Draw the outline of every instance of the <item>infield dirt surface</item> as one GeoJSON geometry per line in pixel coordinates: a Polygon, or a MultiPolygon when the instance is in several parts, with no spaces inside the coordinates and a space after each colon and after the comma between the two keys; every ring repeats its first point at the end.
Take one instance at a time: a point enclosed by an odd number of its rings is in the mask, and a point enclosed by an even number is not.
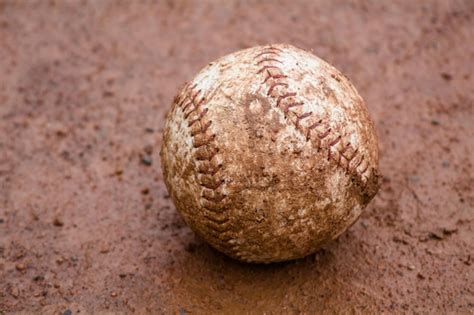
{"type": "Polygon", "coordinates": [[[0,1],[0,313],[78,314],[105,313],[345,313],[474,313],[474,1],[405,1],[76,1],[0,1]],[[176,213],[163,183],[159,155],[164,117],[178,89],[206,64],[236,50],[271,43],[287,43],[313,52],[348,76],[366,102],[377,129],[381,150],[380,163],[383,179],[381,189],[357,222],[337,240],[312,256],[288,263],[260,265],[241,264],[215,251],[195,236],[176,213]]]}

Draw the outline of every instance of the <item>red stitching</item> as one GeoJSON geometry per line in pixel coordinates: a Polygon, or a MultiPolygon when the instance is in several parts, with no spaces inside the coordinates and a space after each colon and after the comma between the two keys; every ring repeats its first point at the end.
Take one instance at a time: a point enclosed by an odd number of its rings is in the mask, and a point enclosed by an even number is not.
{"type": "Polygon", "coordinates": [[[346,158],[347,162],[347,164],[346,171],[350,171],[350,166],[351,162],[356,155],[357,155],[358,151],[358,149],[356,149],[350,158],[348,158],[344,156],[346,158]]]}
{"type": "Polygon", "coordinates": [[[346,158],[348,161],[348,167],[350,163],[353,159],[354,159],[358,152],[358,147],[354,152],[350,158],[346,158]]]}
{"type": "MultiPolygon", "coordinates": [[[[295,114],[297,118],[295,125],[297,129],[300,129],[300,121],[311,116],[312,113],[310,112],[306,112],[306,113],[299,115],[296,113],[295,114]]],[[[304,133],[304,130],[303,131],[304,133]]]]}
{"type": "Polygon", "coordinates": [[[296,93],[292,92],[294,93],[286,93],[278,97],[277,103],[277,107],[281,106],[280,105],[280,102],[284,99],[289,97],[293,97],[296,96],[296,93]]]}
{"type": "Polygon", "coordinates": [[[276,47],[270,46],[263,48],[265,50],[272,50],[280,52],[282,52],[284,51],[276,47]]]}
{"type": "Polygon", "coordinates": [[[257,58],[258,58],[262,56],[267,54],[271,54],[278,55],[278,52],[274,51],[264,51],[259,54],[254,57],[257,58]]]}
{"type": "MultiPolygon", "coordinates": [[[[204,209],[205,208],[207,210],[216,214],[220,214],[224,215],[225,213],[225,203],[219,203],[208,200],[204,198],[201,198],[201,203],[204,209]]],[[[208,188],[206,188],[201,185],[203,190],[208,188]]]]}
{"type": "Polygon", "coordinates": [[[261,63],[268,62],[274,62],[283,63],[279,60],[274,58],[267,58],[263,59],[256,63],[258,64],[256,65],[260,65],[261,63]]]}
{"type": "Polygon", "coordinates": [[[278,79],[285,78],[288,76],[280,74],[272,75],[267,69],[268,75],[263,82],[264,83],[266,83],[269,79],[273,79],[277,80],[278,79]]]}
{"type": "MultiPolygon", "coordinates": [[[[307,112],[298,116],[298,113],[297,116],[298,120],[301,120],[311,116],[312,114],[312,112],[307,112]]],[[[296,104],[295,106],[297,106],[296,104]]]]}
{"type": "Polygon", "coordinates": [[[209,160],[210,161],[215,157],[220,150],[220,149],[216,147],[214,150],[214,152],[210,155],[209,160]]]}
{"type": "Polygon", "coordinates": [[[314,123],[307,128],[310,130],[311,130],[315,128],[321,124],[322,123],[322,119],[320,119],[320,120],[314,123]]]}
{"type": "Polygon", "coordinates": [[[193,137],[199,134],[203,134],[206,133],[206,132],[211,125],[212,123],[212,121],[209,121],[203,125],[202,123],[201,126],[197,131],[192,130],[191,132],[191,136],[193,136],[193,137]]]}
{"type": "Polygon", "coordinates": [[[260,70],[256,73],[259,74],[265,71],[265,70],[272,69],[280,69],[277,66],[267,65],[263,67],[259,69],[260,70]]]}
{"type": "Polygon", "coordinates": [[[288,84],[287,83],[277,82],[275,83],[273,83],[270,87],[267,93],[267,95],[270,95],[273,90],[276,86],[283,86],[287,88],[288,88],[288,84]]]}
{"type": "Polygon", "coordinates": [[[210,144],[208,143],[214,140],[216,136],[214,133],[213,135],[208,138],[200,140],[199,140],[196,138],[193,139],[193,146],[194,148],[198,148],[204,146],[210,144]]]}
{"type": "Polygon", "coordinates": [[[359,161],[355,167],[353,168],[356,169],[360,166],[362,162],[365,158],[365,155],[362,155],[359,161]]]}
{"type": "MultiPolygon", "coordinates": [[[[223,168],[221,163],[217,164],[217,160],[215,158],[219,152],[219,148],[211,143],[216,139],[216,134],[207,135],[207,133],[212,124],[212,120],[204,121],[204,117],[208,114],[209,110],[208,108],[201,109],[206,97],[198,98],[202,90],[194,91],[196,84],[192,86],[188,85],[179,104],[177,105],[181,107],[185,119],[188,119],[193,113],[194,119],[188,121],[188,126],[191,130],[190,133],[193,139],[194,154],[194,158],[196,162],[198,176],[197,181],[201,187],[201,196],[200,203],[205,210],[204,215],[208,218],[206,225],[217,242],[226,242],[232,240],[232,236],[226,236],[229,230],[229,225],[231,220],[226,212],[226,203],[223,202],[227,196],[219,190],[225,183],[224,179],[217,175],[223,168]],[[187,101],[188,102],[183,108],[181,105],[187,101]]],[[[233,250],[237,250],[234,245],[233,250]]]]}
{"type": "Polygon", "coordinates": [[[204,97],[202,98],[201,99],[195,106],[197,107],[195,108],[198,108],[204,103],[205,99],[204,97]]]}
{"type": "Polygon", "coordinates": [[[208,166],[210,165],[202,166],[198,166],[198,172],[199,174],[215,176],[213,175],[217,174],[222,168],[222,164],[218,164],[217,166],[208,166]]]}
{"type": "Polygon", "coordinates": [[[194,103],[195,103],[195,100],[197,96],[201,93],[201,90],[199,90],[194,94],[195,95],[191,97],[191,102],[194,103]]]}
{"type": "Polygon", "coordinates": [[[198,109],[200,106],[205,100],[204,96],[199,102],[200,103],[195,104],[194,100],[193,100],[185,105],[183,108],[183,112],[185,112],[189,106],[193,105],[194,107],[194,109],[193,110],[186,114],[184,118],[186,119],[189,115],[191,113],[198,109]]]}
{"type": "Polygon", "coordinates": [[[365,166],[365,168],[359,172],[362,174],[366,173],[365,172],[368,168],[368,164],[366,161],[365,166]]]}
{"type": "Polygon", "coordinates": [[[318,134],[319,139],[323,140],[325,138],[330,134],[331,130],[331,128],[328,128],[324,133],[320,134],[318,134]]]}
{"type": "MultiPolygon", "coordinates": [[[[219,239],[219,241],[224,242],[229,242],[234,239],[233,238],[232,236],[226,236],[226,234],[221,232],[218,232],[216,231],[217,234],[214,235],[215,238],[219,239]]],[[[236,246],[232,246],[231,249],[235,251],[237,250],[236,246]]],[[[211,232],[213,232],[212,230],[211,232]]]]}
{"type": "MultiPolygon", "coordinates": [[[[340,142],[341,138],[341,136],[338,136],[337,138],[330,142],[329,142],[328,146],[329,144],[328,153],[328,160],[332,159],[331,158],[331,150],[332,146],[333,146],[340,142]]],[[[337,165],[339,165],[340,161],[340,155],[338,158],[337,165]]]]}
{"type": "Polygon", "coordinates": [[[304,105],[304,103],[302,102],[296,102],[288,104],[284,110],[285,114],[288,114],[290,108],[304,105]]]}
{"type": "Polygon", "coordinates": [[[217,196],[214,192],[214,190],[203,190],[201,197],[209,201],[219,202],[223,200],[227,196],[224,194],[217,194],[217,196]]]}
{"type": "Polygon", "coordinates": [[[203,186],[209,189],[215,190],[221,186],[224,182],[224,180],[222,179],[216,182],[208,181],[204,181],[200,184],[203,186]]]}
{"type": "Polygon", "coordinates": [[[349,142],[346,146],[342,146],[344,147],[339,151],[342,156],[346,159],[347,159],[344,155],[344,154],[349,148],[350,144],[349,142]]]}
{"type": "MultiPolygon", "coordinates": [[[[300,120],[309,117],[308,112],[300,115],[296,112],[290,110],[290,108],[303,105],[302,102],[295,101],[281,108],[281,103],[285,98],[298,96],[296,92],[280,90],[284,94],[278,95],[271,95],[277,86],[282,86],[288,89],[288,83],[279,81],[270,83],[267,95],[276,98],[276,106],[284,111],[285,117],[291,112],[295,114],[297,118],[294,122],[295,126],[304,134],[306,134],[307,141],[310,139],[312,130],[321,125],[322,125],[323,119],[313,123],[309,127],[300,128],[300,120]]],[[[333,158],[340,167],[343,159],[347,160],[347,165],[346,169],[349,170],[350,163],[358,156],[358,148],[353,148],[349,142],[344,146],[336,146],[342,139],[341,134],[339,136],[327,144],[328,154],[328,159],[331,159],[333,150],[339,154],[333,158]],[[344,154],[350,149],[354,149],[354,151],[349,158],[344,154]]],[[[259,65],[265,62],[276,62],[282,64],[281,60],[277,59],[278,55],[275,51],[281,51],[283,50],[270,46],[262,48],[262,50],[256,57],[257,61],[255,65],[259,65]],[[258,58],[268,54],[277,56],[272,58],[265,58],[258,60],[258,58]]],[[[269,64],[262,67],[257,71],[257,75],[267,70],[267,75],[262,84],[269,84],[267,83],[272,77],[275,81],[287,78],[287,76],[282,73],[282,69],[278,66],[269,64]],[[271,74],[269,69],[274,69],[278,71],[278,74],[271,74]]],[[[327,128],[325,132],[318,132],[315,140],[318,147],[318,152],[321,148],[322,140],[329,136],[331,132],[331,128],[327,128]]],[[[369,167],[367,162],[362,172],[356,170],[364,160],[364,156],[363,155],[354,168],[362,180],[362,175],[369,167]]]]}
{"type": "MultiPolygon", "coordinates": [[[[208,108],[205,108],[198,116],[198,117],[193,120],[192,120],[188,123],[188,127],[190,127],[195,123],[201,120],[205,115],[208,111],[208,108]]],[[[194,111],[197,109],[192,110],[194,111]]]]}
{"type": "Polygon", "coordinates": [[[187,113],[184,114],[184,118],[187,119],[191,114],[197,110],[198,109],[194,107],[192,110],[187,113]]]}
{"type": "MultiPolygon", "coordinates": [[[[221,214],[217,214],[212,210],[205,208],[209,211],[213,213],[211,214],[204,213],[206,214],[204,214],[206,218],[207,218],[213,222],[219,224],[224,224],[230,220],[230,218],[228,218],[228,216],[221,214]]],[[[206,199],[204,196],[203,198],[209,201],[215,202],[217,201],[206,199]]]]}
{"type": "Polygon", "coordinates": [[[341,136],[338,136],[337,138],[330,142],[329,141],[329,146],[331,146],[331,147],[335,145],[340,142],[341,138],[341,136]]]}
{"type": "Polygon", "coordinates": [[[213,218],[209,221],[211,222],[208,222],[207,227],[213,230],[218,233],[217,234],[216,237],[220,239],[223,232],[229,231],[228,230],[228,226],[229,222],[219,223],[221,222],[215,222],[215,218],[213,217],[207,217],[209,218],[213,218]]]}
{"type": "Polygon", "coordinates": [[[182,109],[183,112],[185,112],[189,106],[194,105],[192,104],[194,103],[190,102],[186,104],[182,109]]]}
{"type": "Polygon", "coordinates": [[[184,102],[184,98],[183,97],[182,99],[180,95],[176,95],[173,100],[173,102],[177,104],[180,108],[182,104],[184,102]]]}
{"type": "Polygon", "coordinates": [[[311,131],[322,123],[322,119],[320,119],[320,120],[312,124],[308,127],[307,128],[306,138],[307,142],[309,140],[311,135],[311,131]]]}

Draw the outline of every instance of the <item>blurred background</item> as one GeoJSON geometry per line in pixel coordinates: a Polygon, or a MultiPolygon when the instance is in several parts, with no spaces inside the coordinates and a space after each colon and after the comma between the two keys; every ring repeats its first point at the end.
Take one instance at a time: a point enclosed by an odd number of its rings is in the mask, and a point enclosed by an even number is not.
{"type": "Polygon", "coordinates": [[[472,314],[474,307],[473,267],[474,171],[474,1],[399,1],[300,1],[178,1],[24,1],[4,0],[0,2],[0,314],[20,312],[41,314],[144,313],[449,313],[472,314]],[[293,262],[263,266],[238,263],[211,249],[189,230],[174,209],[162,181],[159,153],[164,116],[180,86],[193,77],[206,64],[223,55],[244,48],[267,43],[288,43],[310,51],[335,66],[350,78],[366,102],[379,134],[383,180],[381,190],[354,226],[333,243],[312,256],[293,262]]]}

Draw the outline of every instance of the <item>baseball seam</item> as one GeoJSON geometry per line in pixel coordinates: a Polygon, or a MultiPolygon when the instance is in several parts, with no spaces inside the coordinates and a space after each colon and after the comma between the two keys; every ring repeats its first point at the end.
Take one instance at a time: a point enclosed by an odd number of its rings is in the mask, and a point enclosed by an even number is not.
{"type": "MultiPolygon", "coordinates": [[[[232,243],[233,238],[229,235],[230,229],[229,230],[230,221],[225,200],[227,196],[223,190],[224,180],[220,175],[223,165],[219,160],[219,149],[216,144],[216,134],[211,133],[212,120],[207,119],[208,108],[203,107],[206,103],[206,97],[202,95],[202,90],[196,90],[196,85],[190,86],[189,84],[184,88],[184,92],[176,102],[177,106],[182,109],[183,117],[188,122],[187,126],[191,129],[190,134],[192,139],[193,149],[193,156],[197,169],[197,181],[201,188],[199,203],[205,211],[203,216],[207,218],[206,225],[211,236],[215,239],[215,243],[229,242],[232,243]]],[[[230,246],[234,250],[236,246],[230,246]]]]}
{"type": "Polygon", "coordinates": [[[346,140],[340,135],[335,133],[324,119],[319,119],[311,112],[302,112],[297,108],[301,108],[305,103],[298,99],[297,93],[291,90],[288,80],[288,75],[284,73],[282,69],[278,64],[283,64],[279,57],[283,51],[277,47],[265,46],[255,57],[255,65],[258,67],[257,74],[265,74],[265,77],[261,84],[268,87],[266,95],[275,101],[276,107],[282,110],[285,118],[291,121],[295,127],[306,139],[306,141],[310,141],[317,146],[318,152],[322,150],[327,150],[327,160],[336,162],[336,166],[342,168],[348,173],[355,173],[363,185],[367,184],[368,176],[369,164],[364,155],[359,153],[359,149],[346,140]]]}

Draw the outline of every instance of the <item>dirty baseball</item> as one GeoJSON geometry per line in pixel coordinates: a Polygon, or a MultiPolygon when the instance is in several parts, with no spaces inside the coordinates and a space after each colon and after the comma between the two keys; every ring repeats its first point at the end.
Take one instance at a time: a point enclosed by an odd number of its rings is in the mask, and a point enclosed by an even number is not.
{"type": "Polygon", "coordinates": [[[379,188],[378,145],[373,123],[362,99],[350,81],[332,66],[308,52],[289,45],[279,44],[245,49],[223,57],[207,66],[179,92],[167,117],[161,154],[165,182],[176,208],[191,229],[218,250],[238,260],[265,263],[297,259],[315,252],[325,243],[336,238],[355,222],[379,188]]]}

